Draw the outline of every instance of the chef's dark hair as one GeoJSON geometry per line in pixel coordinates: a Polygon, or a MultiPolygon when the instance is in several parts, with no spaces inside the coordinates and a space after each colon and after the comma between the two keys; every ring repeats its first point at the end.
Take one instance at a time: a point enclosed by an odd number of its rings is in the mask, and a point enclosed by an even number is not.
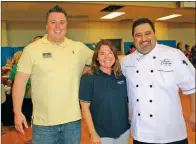
{"type": "Polygon", "coordinates": [[[136,26],[147,23],[149,24],[154,32],[155,34],[155,29],[154,25],[151,20],[150,20],[147,18],[141,18],[139,19],[138,19],[133,23],[132,28],[132,36],[134,36],[134,31],[136,26]]]}

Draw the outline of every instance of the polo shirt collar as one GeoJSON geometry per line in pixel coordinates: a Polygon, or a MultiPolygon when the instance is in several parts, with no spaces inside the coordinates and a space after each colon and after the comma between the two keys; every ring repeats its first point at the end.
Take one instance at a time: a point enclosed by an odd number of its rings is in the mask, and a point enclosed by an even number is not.
{"type": "MultiPolygon", "coordinates": [[[[64,38],[64,42],[62,44],[58,45],[55,46],[63,47],[63,48],[67,46],[67,45],[70,41],[71,40],[65,37],[64,38]]],[[[48,34],[45,34],[43,38],[41,39],[43,39],[43,43],[48,44],[46,43],[56,44],[51,42],[47,39],[48,34]]]]}
{"type": "Polygon", "coordinates": [[[97,71],[97,74],[105,76],[113,76],[114,74],[113,69],[110,75],[104,72],[100,69],[97,71]]]}

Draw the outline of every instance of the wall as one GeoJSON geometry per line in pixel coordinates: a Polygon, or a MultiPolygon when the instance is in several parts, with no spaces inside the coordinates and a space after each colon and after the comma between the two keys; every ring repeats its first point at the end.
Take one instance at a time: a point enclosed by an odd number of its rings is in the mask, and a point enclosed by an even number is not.
{"type": "Polygon", "coordinates": [[[196,33],[195,29],[196,25],[194,24],[189,24],[183,23],[185,24],[179,24],[169,23],[168,26],[168,38],[171,39],[176,40],[177,44],[178,42],[182,42],[183,44],[183,49],[185,44],[189,44],[191,47],[196,44],[196,33]]]}
{"type": "Polygon", "coordinates": [[[31,42],[35,36],[40,35],[44,35],[45,31],[45,23],[43,22],[26,22],[28,21],[23,22],[19,22],[13,21],[15,22],[7,22],[7,27],[8,41],[8,45],[11,46],[25,46],[31,42]]]}
{"type": "Polygon", "coordinates": [[[1,46],[8,46],[7,36],[7,32],[6,21],[1,21],[1,31],[2,29],[1,34],[1,46]]]}
{"type": "MultiPolygon", "coordinates": [[[[132,23],[130,22],[120,22],[116,23],[112,22],[86,22],[70,21],[69,23],[68,21],[68,26],[67,37],[76,40],[81,41],[85,43],[94,43],[98,42],[101,38],[122,38],[124,42],[129,41],[133,41],[132,35],[131,32],[132,23]]],[[[31,42],[33,38],[37,35],[44,35],[45,31],[45,23],[43,22],[7,22],[7,29],[8,45],[11,46],[24,46],[31,42]]],[[[187,43],[191,45],[195,45],[195,25],[193,24],[177,24],[156,22],[155,24],[156,30],[156,35],[159,41],[160,40],[171,40],[182,41],[184,44],[187,43]]]]}

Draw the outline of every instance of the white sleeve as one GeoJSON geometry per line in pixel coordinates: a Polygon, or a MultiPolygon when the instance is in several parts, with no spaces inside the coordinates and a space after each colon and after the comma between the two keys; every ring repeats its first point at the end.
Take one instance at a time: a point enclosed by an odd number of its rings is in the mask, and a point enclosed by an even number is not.
{"type": "Polygon", "coordinates": [[[126,76],[125,73],[125,67],[124,63],[125,59],[123,58],[124,59],[120,60],[121,68],[123,75],[126,76]]]}
{"type": "Polygon", "coordinates": [[[175,66],[176,64],[175,68],[176,66],[175,74],[177,81],[177,86],[182,89],[183,94],[187,95],[190,94],[195,93],[195,69],[191,63],[186,57],[179,49],[178,51],[175,52],[177,52],[177,56],[175,60],[176,61],[175,66]]]}

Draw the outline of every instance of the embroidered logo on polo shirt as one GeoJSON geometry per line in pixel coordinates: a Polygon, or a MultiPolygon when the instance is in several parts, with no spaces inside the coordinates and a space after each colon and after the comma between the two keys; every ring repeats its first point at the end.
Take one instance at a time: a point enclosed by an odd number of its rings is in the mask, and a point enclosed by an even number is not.
{"type": "Polygon", "coordinates": [[[52,54],[50,53],[44,53],[42,54],[43,58],[48,58],[52,57],[52,54]]]}
{"type": "Polygon", "coordinates": [[[122,81],[117,81],[117,84],[121,85],[125,83],[124,80],[120,80],[122,81]]]}

